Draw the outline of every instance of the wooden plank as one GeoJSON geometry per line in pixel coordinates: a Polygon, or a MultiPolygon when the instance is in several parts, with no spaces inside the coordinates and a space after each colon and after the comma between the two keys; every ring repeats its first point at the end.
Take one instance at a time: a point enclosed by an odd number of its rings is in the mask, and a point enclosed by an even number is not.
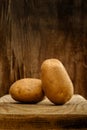
{"type": "Polygon", "coordinates": [[[82,96],[78,95],[74,95],[71,100],[66,103],[67,104],[56,106],[50,102],[47,98],[40,102],[41,103],[35,104],[21,104],[17,102],[15,102],[8,94],[0,99],[0,128],[3,129],[9,129],[16,130],[14,129],[25,130],[23,129],[29,130],[27,129],[35,130],[39,129],[44,130],[50,130],[48,129],[57,130],[58,128],[61,129],[87,129],[87,100],[85,100],[82,96]]]}

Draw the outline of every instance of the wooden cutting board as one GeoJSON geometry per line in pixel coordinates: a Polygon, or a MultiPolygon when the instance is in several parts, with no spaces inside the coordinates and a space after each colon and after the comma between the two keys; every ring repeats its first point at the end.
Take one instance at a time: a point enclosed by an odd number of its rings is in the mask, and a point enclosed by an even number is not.
{"type": "Polygon", "coordinates": [[[83,96],[78,95],[74,95],[70,101],[63,105],[59,105],[57,106],[53,104],[46,98],[41,102],[37,104],[21,104],[13,100],[10,96],[11,95],[7,95],[0,98],[0,130],[50,130],[73,129],[87,129],[87,100],[82,97],[83,96]]]}

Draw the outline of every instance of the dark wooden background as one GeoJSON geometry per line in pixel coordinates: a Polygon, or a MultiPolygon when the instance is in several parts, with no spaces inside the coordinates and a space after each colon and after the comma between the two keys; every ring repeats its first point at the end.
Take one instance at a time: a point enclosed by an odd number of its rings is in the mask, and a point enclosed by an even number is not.
{"type": "Polygon", "coordinates": [[[0,96],[4,95],[4,94],[8,93],[9,88],[10,86],[15,80],[26,77],[30,77],[39,78],[40,76],[40,68],[41,64],[45,59],[50,58],[57,58],[61,60],[67,70],[74,85],[75,90],[75,94],[76,93],[80,94],[86,98],[87,98],[87,62],[87,1],[85,0],[29,0],[0,0],[0,96]]]}

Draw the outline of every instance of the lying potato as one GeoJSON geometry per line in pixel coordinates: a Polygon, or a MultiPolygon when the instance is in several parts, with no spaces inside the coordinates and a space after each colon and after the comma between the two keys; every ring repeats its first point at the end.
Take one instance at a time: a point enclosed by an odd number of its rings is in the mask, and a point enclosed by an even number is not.
{"type": "Polygon", "coordinates": [[[42,64],[41,69],[41,78],[43,86],[43,91],[44,89],[45,94],[48,98],[51,101],[55,104],[63,104],[67,102],[72,96],[74,92],[73,87],[73,85],[69,77],[69,76],[66,71],[63,65],[59,60],[55,59],[49,59],[45,60],[42,64]]]}
{"type": "Polygon", "coordinates": [[[17,81],[13,83],[9,90],[9,92],[13,99],[15,99],[17,101],[28,103],[36,103],[42,100],[44,96],[44,94],[42,88],[42,83],[40,79],[26,78],[18,80],[17,81]]]}

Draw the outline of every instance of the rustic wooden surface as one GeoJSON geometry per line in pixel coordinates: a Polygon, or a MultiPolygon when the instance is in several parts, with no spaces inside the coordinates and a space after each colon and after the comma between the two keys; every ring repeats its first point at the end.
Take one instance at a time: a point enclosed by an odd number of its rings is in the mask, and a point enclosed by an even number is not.
{"type": "Polygon", "coordinates": [[[9,96],[11,95],[7,95],[0,98],[0,130],[8,130],[6,129],[13,130],[30,130],[39,130],[37,129],[44,130],[52,130],[73,129],[73,130],[78,129],[87,129],[87,100],[82,97],[83,96],[78,95],[74,95],[71,99],[71,100],[66,103],[67,104],[56,106],[53,104],[46,98],[41,102],[37,104],[22,104],[15,101],[9,96]]]}
{"type": "Polygon", "coordinates": [[[71,1],[69,0],[20,0],[9,0],[0,0],[0,96],[1,96],[7,93],[11,84],[16,80],[25,77],[40,77],[40,68],[41,64],[45,59],[54,57],[60,59],[63,63],[67,70],[74,85],[75,90],[75,94],[76,93],[83,95],[86,99],[87,98],[87,94],[86,90],[87,86],[87,1],[79,0],[78,1],[74,0],[71,1]]]}

